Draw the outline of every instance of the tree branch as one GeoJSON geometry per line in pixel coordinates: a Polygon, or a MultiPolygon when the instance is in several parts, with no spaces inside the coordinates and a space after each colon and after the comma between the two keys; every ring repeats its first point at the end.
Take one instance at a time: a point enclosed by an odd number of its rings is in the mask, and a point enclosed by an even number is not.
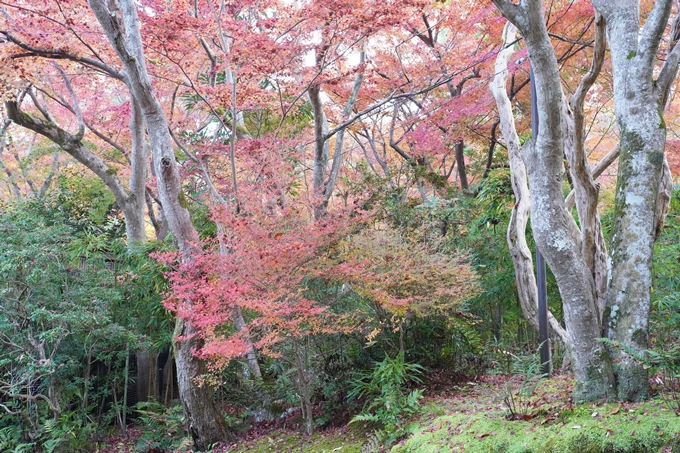
{"type": "Polygon", "coordinates": [[[8,116],[13,122],[48,138],[101,178],[111,191],[116,201],[123,210],[128,204],[128,193],[116,175],[116,170],[110,167],[96,155],[88,149],[75,137],[48,120],[42,120],[20,110],[16,102],[6,102],[5,104],[8,116]]]}
{"type": "Polygon", "coordinates": [[[657,81],[657,85],[662,93],[662,107],[665,108],[669,95],[672,84],[677,75],[678,69],[678,65],[680,61],[680,48],[677,44],[680,37],[680,9],[672,24],[670,42],[671,50],[660,71],[657,81]]]}
{"type": "Polygon", "coordinates": [[[30,53],[24,54],[19,54],[13,55],[13,58],[19,58],[29,56],[35,56],[53,59],[65,59],[83,64],[90,67],[97,69],[105,73],[115,79],[125,82],[127,78],[125,74],[97,60],[87,57],[80,57],[62,50],[56,49],[45,49],[32,46],[21,41],[6,31],[0,31],[0,34],[5,36],[11,42],[30,53]]]}
{"type": "Polygon", "coordinates": [[[660,41],[665,30],[672,8],[672,0],[656,0],[654,4],[653,8],[646,20],[641,32],[639,42],[639,50],[638,54],[641,59],[641,65],[645,68],[649,68],[650,73],[653,70],[654,62],[660,41]]]}
{"type": "Polygon", "coordinates": [[[61,67],[57,62],[53,62],[53,66],[58,70],[61,75],[65,85],[71,97],[71,100],[73,104],[73,110],[75,113],[78,123],[78,131],[74,137],[75,140],[80,141],[84,137],[85,127],[82,114],[79,105],[76,95],[68,78],[66,74],[61,67]]]}

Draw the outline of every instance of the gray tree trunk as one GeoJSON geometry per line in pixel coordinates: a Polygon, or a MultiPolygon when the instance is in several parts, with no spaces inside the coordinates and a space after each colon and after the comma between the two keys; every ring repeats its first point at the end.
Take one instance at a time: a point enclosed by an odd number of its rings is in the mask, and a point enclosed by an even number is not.
{"type": "MultiPolygon", "coordinates": [[[[495,67],[495,76],[489,86],[495,98],[499,114],[501,132],[505,140],[510,163],[511,181],[516,202],[513,208],[508,225],[507,236],[508,245],[515,272],[519,302],[525,318],[537,332],[539,328],[538,317],[538,292],[532,256],[526,240],[526,227],[528,222],[530,207],[530,197],[525,164],[521,157],[520,140],[517,134],[510,100],[506,91],[506,85],[508,76],[507,65],[514,51],[512,44],[516,37],[517,29],[513,24],[508,22],[504,30],[503,41],[504,48],[497,56],[495,67]]],[[[554,333],[568,349],[568,342],[566,331],[549,310],[548,317],[550,326],[554,333]]]]}
{"type": "MultiPolygon", "coordinates": [[[[160,199],[169,228],[177,242],[183,261],[190,262],[195,251],[194,242],[199,238],[185,205],[179,174],[176,165],[172,140],[167,119],[160,103],[154,94],[150,78],[147,72],[136,7],[132,0],[118,0],[118,9],[110,10],[103,0],[89,0],[90,5],[113,47],[118,54],[128,76],[130,90],[134,99],[139,105],[147,128],[160,199]]],[[[196,448],[200,450],[208,450],[214,443],[224,440],[226,436],[224,424],[215,404],[211,390],[208,385],[199,385],[194,379],[205,372],[205,364],[193,354],[201,345],[197,332],[190,324],[178,318],[174,339],[181,337],[185,340],[174,342],[179,390],[186,420],[196,448]]]]}
{"type": "MultiPolygon", "coordinates": [[[[663,110],[666,91],[677,71],[678,49],[673,49],[655,82],[653,77],[658,46],[667,24],[672,6],[672,0],[657,1],[641,29],[638,1],[618,2],[593,0],[593,4],[606,19],[614,78],[614,96],[616,117],[620,132],[621,155],[619,161],[611,251],[611,273],[604,316],[607,337],[643,353],[648,348],[648,325],[652,280],[653,245],[657,229],[657,204],[663,171],[666,134],[663,110]]],[[[648,397],[648,374],[640,363],[617,348],[610,347],[617,378],[617,400],[638,401],[648,397]]]]}
{"type": "Polygon", "coordinates": [[[546,28],[540,0],[524,0],[518,6],[506,0],[493,0],[501,13],[518,28],[524,37],[534,71],[540,128],[538,135],[523,148],[523,159],[527,167],[529,183],[531,190],[531,223],[536,243],[554,274],[563,300],[564,314],[576,382],[574,393],[575,400],[593,400],[613,397],[615,382],[611,362],[602,344],[596,341],[600,330],[599,315],[596,303],[596,295],[593,277],[581,254],[580,241],[574,221],[566,209],[561,187],[562,159],[565,148],[565,135],[563,127],[563,93],[561,89],[558,64],[546,28]]]}

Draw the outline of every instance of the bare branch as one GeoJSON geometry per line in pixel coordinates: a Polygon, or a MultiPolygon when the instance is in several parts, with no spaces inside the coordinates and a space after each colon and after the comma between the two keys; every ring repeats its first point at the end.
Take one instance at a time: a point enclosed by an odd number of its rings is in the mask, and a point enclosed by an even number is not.
{"type": "Polygon", "coordinates": [[[79,105],[75,92],[66,74],[58,63],[56,62],[52,62],[53,66],[58,70],[61,75],[65,85],[71,97],[72,102],[73,106],[72,107],[77,119],[78,123],[78,131],[74,138],[79,141],[84,137],[85,127],[82,114],[79,105]]]}
{"type": "Polygon", "coordinates": [[[678,69],[678,65],[680,61],[680,48],[677,44],[680,37],[680,9],[678,9],[678,14],[673,21],[671,29],[670,42],[671,49],[660,71],[657,81],[657,85],[662,93],[662,106],[665,108],[668,99],[671,86],[677,75],[678,69]]]}
{"type": "MultiPolygon", "coordinates": [[[[620,147],[621,146],[617,145],[606,155],[592,168],[592,172],[593,178],[597,178],[619,157],[620,153],[620,147]]],[[[575,197],[573,190],[568,195],[565,200],[566,207],[570,212],[574,205],[575,197]]]]}
{"type": "Polygon", "coordinates": [[[45,49],[32,46],[21,41],[6,31],[0,31],[0,34],[5,36],[11,42],[30,53],[13,55],[13,58],[19,58],[33,56],[54,59],[65,59],[83,64],[84,65],[99,70],[115,79],[126,82],[127,78],[125,74],[111,67],[100,61],[87,57],[81,57],[59,49],[45,49]]]}

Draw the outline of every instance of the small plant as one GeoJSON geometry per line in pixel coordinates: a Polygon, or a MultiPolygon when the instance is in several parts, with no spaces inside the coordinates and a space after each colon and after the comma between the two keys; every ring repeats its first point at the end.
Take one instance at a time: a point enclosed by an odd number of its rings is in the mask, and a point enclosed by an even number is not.
{"type": "Polygon", "coordinates": [[[139,415],[140,427],[142,434],[137,443],[137,451],[143,452],[158,451],[188,451],[193,443],[187,437],[184,428],[184,420],[181,406],[176,406],[168,408],[156,401],[136,403],[135,412],[139,415]]]}
{"type": "Polygon", "coordinates": [[[369,434],[366,442],[362,446],[360,452],[363,453],[372,453],[379,452],[381,445],[387,436],[386,432],[382,430],[375,430],[374,432],[369,434]]]}
{"type": "Polygon", "coordinates": [[[532,412],[535,407],[535,403],[532,398],[538,385],[545,379],[538,354],[534,353],[529,355],[521,356],[514,356],[513,368],[513,377],[507,382],[503,392],[503,400],[509,412],[506,418],[510,420],[527,420],[533,418],[534,414],[532,412]]]}
{"type": "Polygon", "coordinates": [[[406,431],[406,421],[418,413],[420,409],[420,400],[422,396],[422,390],[418,389],[407,393],[407,384],[411,382],[423,383],[419,375],[425,370],[421,365],[405,363],[403,352],[393,358],[386,356],[384,360],[376,364],[372,372],[361,374],[351,382],[352,389],[349,394],[349,398],[357,398],[368,397],[362,412],[354,417],[350,423],[362,421],[376,423],[382,427],[384,431],[376,431],[376,435],[381,437],[380,441],[387,445],[392,443],[404,435],[406,431]]]}

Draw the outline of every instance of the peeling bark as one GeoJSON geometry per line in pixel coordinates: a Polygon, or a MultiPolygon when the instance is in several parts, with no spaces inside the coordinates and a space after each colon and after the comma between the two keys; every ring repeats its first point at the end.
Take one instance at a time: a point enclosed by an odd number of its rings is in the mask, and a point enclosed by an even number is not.
{"type": "MultiPolygon", "coordinates": [[[[508,76],[507,64],[514,51],[513,46],[508,44],[514,41],[517,33],[516,27],[508,22],[504,30],[503,43],[505,47],[497,57],[495,67],[495,77],[491,83],[490,87],[496,101],[499,112],[501,134],[505,140],[510,163],[511,181],[516,202],[513,208],[508,226],[507,241],[515,272],[519,300],[524,316],[533,328],[538,332],[538,293],[531,251],[527,245],[525,233],[529,215],[530,205],[530,198],[525,165],[520,153],[520,142],[516,130],[510,101],[506,91],[506,84],[508,76]]],[[[548,318],[551,329],[568,348],[568,342],[566,332],[554,316],[549,310],[548,318]]]]}

